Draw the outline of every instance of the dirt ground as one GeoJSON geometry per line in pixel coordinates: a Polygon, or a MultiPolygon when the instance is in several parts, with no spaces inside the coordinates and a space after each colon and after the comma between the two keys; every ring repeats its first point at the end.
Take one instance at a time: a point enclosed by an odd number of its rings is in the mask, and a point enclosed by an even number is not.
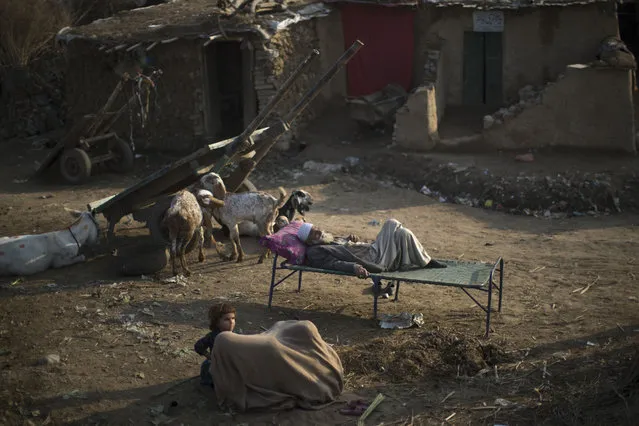
{"type": "MultiPolygon", "coordinates": [[[[356,424],[356,419],[339,415],[339,403],[319,411],[235,414],[219,411],[211,391],[200,386],[196,378],[201,360],[192,350],[194,341],[206,333],[208,305],[223,299],[238,306],[238,328],[245,333],[258,333],[280,319],[310,319],[341,356],[345,370],[345,392],[339,402],[358,397],[372,399],[379,392],[387,397],[366,424],[630,424],[637,411],[637,391],[621,387],[639,342],[639,227],[639,215],[625,213],[606,216],[553,219],[519,216],[438,201],[413,189],[367,175],[340,173],[325,175],[301,171],[300,166],[307,159],[333,161],[358,152],[366,141],[346,146],[339,140],[328,140],[321,146],[309,138],[309,147],[298,155],[274,155],[252,176],[258,187],[274,193],[278,184],[290,191],[299,187],[311,192],[316,202],[306,219],[339,235],[354,233],[372,240],[386,218],[395,217],[414,231],[434,258],[495,261],[502,255],[505,260],[504,311],[493,316],[491,337],[484,340],[484,313],[460,290],[426,285],[402,285],[399,301],[380,300],[380,313],[423,313],[424,327],[398,331],[381,330],[371,318],[373,304],[368,282],[352,278],[307,274],[300,294],[292,281],[277,288],[272,311],[266,309],[271,263],[256,264],[258,245],[248,237],[242,241],[249,258],[240,264],[221,262],[210,249],[204,264],[192,263],[194,273],[185,286],[161,281],[171,274],[165,270],[158,279],[119,277],[112,266],[111,248],[137,244],[148,231],[126,217],[116,229],[117,241],[101,246],[86,263],[27,277],[0,279],[0,424],[14,425],[241,424],[356,424]],[[38,360],[49,354],[59,354],[61,362],[39,366],[38,360]]],[[[64,185],[52,174],[44,179],[24,181],[44,152],[22,141],[4,144],[5,157],[0,158],[0,237],[61,229],[73,221],[63,207],[82,209],[91,201],[114,194],[172,159],[155,155],[139,159],[136,171],[128,176],[101,174],[79,188],[64,185]]],[[[502,163],[498,154],[482,156],[436,154],[441,160],[502,163]]],[[[567,164],[563,159],[549,159],[529,166],[539,173],[550,173],[567,164]]],[[[597,171],[606,161],[579,161],[579,168],[597,171]]],[[[389,170],[402,170],[401,156],[385,164],[389,170]]],[[[611,159],[609,167],[619,167],[620,159],[611,159]]],[[[636,160],[628,160],[624,166],[636,167],[636,160]]],[[[385,148],[380,146],[377,159],[383,158],[385,148]]]]}

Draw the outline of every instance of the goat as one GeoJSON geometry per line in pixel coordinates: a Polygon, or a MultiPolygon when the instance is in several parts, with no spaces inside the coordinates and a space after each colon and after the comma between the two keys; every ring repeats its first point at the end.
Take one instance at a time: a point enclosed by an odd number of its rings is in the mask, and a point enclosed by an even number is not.
{"type": "MultiPolygon", "coordinates": [[[[278,210],[278,218],[284,217],[288,221],[287,224],[294,219],[295,212],[297,212],[304,217],[305,212],[309,211],[313,202],[311,194],[301,189],[298,189],[293,191],[285,204],[278,210]]],[[[260,237],[258,227],[254,222],[244,221],[238,224],[239,235],[242,236],[260,237]]],[[[273,230],[276,232],[286,225],[278,224],[276,219],[273,230]]],[[[224,235],[228,237],[230,233],[227,227],[224,225],[222,230],[224,235]]]]}
{"type": "Polygon", "coordinates": [[[13,275],[31,275],[45,270],[52,267],[59,268],[85,261],[85,256],[78,253],[82,247],[97,244],[99,237],[99,227],[96,220],[91,212],[82,212],[71,210],[71,214],[78,219],[66,229],[40,234],[0,238],[0,276],[13,275]]]}
{"type": "Polygon", "coordinates": [[[278,217],[283,216],[287,218],[289,222],[293,220],[296,211],[297,212],[304,217],[305,212],[309,211],[313,203],[312,195],[306,191],[299,189],[292,191],[291,195],[287,201],[279,210],[278,217]]]}
{"type": "MultiPolygon", "coordinates": [[[[223,180],[218,174],[211,172],[203,176],[200,180],[200,184],[211,191],[216,199],[224,200],[224,207],[209,207],[212,216],[223,226],[227,226],[230,232],[230,238],[233,245],[233,251],[230,260],[237,258],[237,262],[243,262],[244,253],[240,241],[238,224],[244,221],[254,222],[258,228],[258,233],[260,237],[273,234],[273,224],[280,208],[284,205],[287,194],[283,188],[277,188],[280,195],[278,199],[269,194],[262,192],[227,193],[223,180]]],[[[268,248],[259,258],[258,263],[262,263],[269,254],[268,248]]]]}
{"type": "Polygon", "coordinates": [[[202,227],[203,217],[201,204],[208,205],[223,206],[224,202],[217,199],[211,196],[207,197],[203,196],[198,200],[194,194],[186,190],[182,190],[174,196],[169,207],[165,213],[161,226],[168,227],[170,243],[170,255],[173,274],[177,276],[176,257],[178,257],[185,276],[190,276],[191,272],[186,265],[185,252],[188,245],[194,237],[197,238],[198,251],[198,261],[203,262],[205,258],[203,250],[204,237],[202,227]]]}

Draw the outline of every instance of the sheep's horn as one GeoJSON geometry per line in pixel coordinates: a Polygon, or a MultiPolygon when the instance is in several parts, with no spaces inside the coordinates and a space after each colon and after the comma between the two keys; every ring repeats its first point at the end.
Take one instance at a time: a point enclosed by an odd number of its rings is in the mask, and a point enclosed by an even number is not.
{"type": "Polygon", "coordinates": [[[225,203],[224,201],[219,199],[212,196],[209,196],[209,200],[210,199],[212,204],[213,204],[217,207],[222,207],[226,204],[225,203]]]}

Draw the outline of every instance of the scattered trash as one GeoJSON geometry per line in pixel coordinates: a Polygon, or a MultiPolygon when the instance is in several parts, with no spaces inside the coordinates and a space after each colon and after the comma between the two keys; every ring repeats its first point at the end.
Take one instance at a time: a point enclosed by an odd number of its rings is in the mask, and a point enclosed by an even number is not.
{"type": "Polygon", "coordinates": [[[360,161],[361,160],[357,157],[349,156],[344,159],[344,162],[350,167],[354,167],[358,165],[360,161]]]}
{"type": "Polygon", "coordinates": [[[331,174],[333,173],[340,172],[343,170],[343,166],[340,164],[324,163],[316,162],[312,160],[307,160],[303,165],[303,169],[306,171],[319,173],[325,175],[331,174]]]}
{"type": "Polygon", "coordinates": [[[49,354],[44,357],[39,359],[37,363],[39,365],[48,365],[57,364],[61,362],[61,360],[60,355],[54,354],[49,354]]]}
{"type": "Polygon", "coordinates": [[[493,204],[493,200],[489,200],[491,199],[484,201],[484,207],[487,208],[492,208],[493,204]]]}
{"type": "Polygon", "coordinates": [[[368,225],[373,226],[379,226],[380,224],[380,222],[376,220],[372,220],[368,222],[368,225]]]}
{"type": "Polygon", "coordinates": [[[42,199],[49,199],[54,197],[54,195],[50,194],[46,194],[48,195],[43,195],[37,198],[42,199]]]}
{"type": "Polygon", "coordinates": [[[148,308],[144,308],[138,312],[148,316],[153,317],[156,315],[148,308]]]}
{"type": "Polygon", "coordinates": [[[18,184],[22,184],[28,182],[28,179],[14,179],[13,182],[14,183],[18,184]]]}
{"type": "Polygon", "coordinates": [[[424,318],[422,313],[415,314],[411,314],[406,312],[403,312],[399,314],[385,314],[381,316],[380,323],[380,327],[383,329],[404,329],[409,328],[414,326],[421,327],[424,323],[424,318]]]}
{"type": "Polygon", "coordinates": [[[525,154],[516,155],[515,157],[515,160],[521,162],[532,162],[534,161],[534,157],[532,153],[527,153],[525,154]]]}
{"type": "Polygon", "coordinates": [[[177,284],[181,286],[185,286],[189,283],[188,282],[187,278],[182,275],[176,275],[178,276],[171,277],[161,280],[162,283],[173,283],[177,284]]]}
{"type": "Polygon", "coordinates": [[[428,187],[424,185],[420,190],[419,192],[425,195],[431,195],[433,193],[428,187]]]}
{"type": "Polygon", "coordinates": [[[46,287],[51,288],[56,288],[59,286],[55,283],[48,283],[47,285],[46,283],[46,287]]]}
{"type": "Polygon", "coordinates": [[[145,378],[145,374],[142,372],[137,372],[136,374],[135,372],[135,377],[138,378],[143,379],[145,378]]]}
{"type": "Polygon", "coordinates": [[[517,404],[502,398],[497,398],[494,403],[494,405],[501,407],[509,407],[517,404]]]}
{"type": "Polygon", "coordinates": [[[442,404],[455,394],[455,391],[451,391],[450,393],[445,396],[442,400],[441,402],[440,400],[440,404],[442,404]]]}
{"type": "Polygon", "coordinates": [[[154,406],[149,408],[150,415],[154,417],[159,415],[163,413],[164,411],[164,405],[160,404],[161,405],[154,406]]]}
{"type": "Polygon", "coordinates": [[[63,394],[63,399],[67,400],[72,398],[79,399],[87,399],[88,397],[86,393],[84,393],[77,389],[76,389],[72,391],[64,395],[63,394]]]}
{"type": "Polygon", "coordinates": [[[365,411],[359,418],[357,424],[357,426],[364,426],[366,418],[384,401],[385,397],[384,395],[380,393],[376,397],[371,404],[367,407],[365,411]]]}
{"type": "Polygon", "coordinates": [[[194,352],[193,351],[187,348],[180,348],[173,351],[172,354],[174,357],[183,358],[186,356],[190,355],[194,352]]]}
{"type": "Polygon", "coordinates": [[[595,343],[590,341],[587,341],[586,344],[588,346],[599,346],[595,343]]]}

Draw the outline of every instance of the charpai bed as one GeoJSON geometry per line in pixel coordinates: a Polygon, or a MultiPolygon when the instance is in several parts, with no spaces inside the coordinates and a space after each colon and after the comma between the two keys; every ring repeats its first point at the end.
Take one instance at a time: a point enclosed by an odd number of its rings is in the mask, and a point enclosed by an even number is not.
{"type": "MultiPolygon", "coordinates": [[[[394,301],[398,300],[401,282],[412,284],[426,284],[459,288],[477,304],[486,314],[486,337],[490,332],[491,313],[493,309],[493,291],[498,292],[498,309],[500,313],[502,306],[504,262],[501,257],[494,263],[445,260],[439,261],[446,264],[448,268],[423,268],[406,271],[388,272],[379,273],[370,275],[374,284],[373,317],[377,320],[377,304],[382,286],[382,279],[395,282],[395,294],[394,301]],[[477,294],[486,293],[487,301],[485,305],[474,296],[471,291],[477,294]]],[[[355,275],[338,271],[313,268],[306,266],[289,264],[286,260],[278,265],[278,255],[274,254],[271,281],[270,285],[268,307],[271,308],[275,288],[298,272],[298,292],[301,292],[303,272],[308,272],[335,275],[353,276],[355,275]],[[276,281],[276,275],[279,270],[288,271],[287,275],[276,281]]]]}

